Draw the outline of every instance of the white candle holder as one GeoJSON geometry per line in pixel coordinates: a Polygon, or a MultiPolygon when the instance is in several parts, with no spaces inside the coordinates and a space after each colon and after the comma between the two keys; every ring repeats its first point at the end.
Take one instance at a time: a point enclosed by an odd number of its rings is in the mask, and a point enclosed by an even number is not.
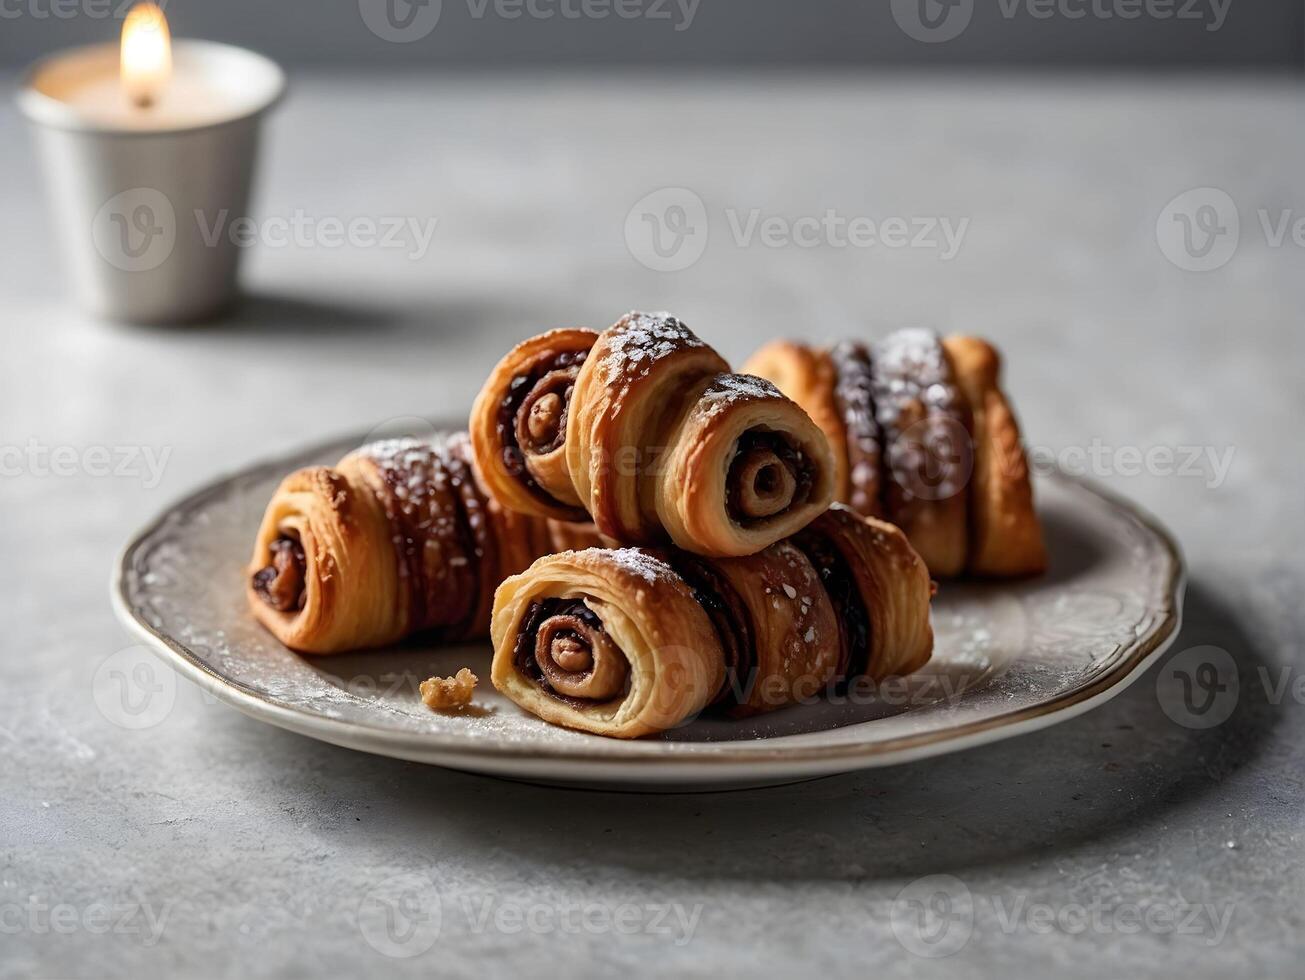
{"type": "Polygon", "coordinates": [[[95,45],[58,54],[33,66],[18,96],[19,106],[33,124],[58,238],[69,263],[80,303],[90,312],[109,319],[146,323],[177,323],[207,318],[221,311],[235,297],[240,247],[222,230],[247,213],[262,115],[280,99],[285,89],[285,75],[273,61],[252,52],[218,43],[184,40],[173,43],[173,75],[164,98],[149,108],[133,106],[119,87],[119,47],[115,44],[95,45]]]}

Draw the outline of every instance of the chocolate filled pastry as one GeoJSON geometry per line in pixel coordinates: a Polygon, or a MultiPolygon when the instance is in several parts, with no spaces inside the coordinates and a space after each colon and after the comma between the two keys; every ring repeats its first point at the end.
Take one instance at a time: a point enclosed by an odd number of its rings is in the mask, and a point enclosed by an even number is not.
{"type": "Polygon", "coordinates": [[[478,467],[492,493],[506,507],[527,514],[564,520],[592,520],[602,534],[623,544],[667,544],[710,557],[751,555],[801,528],[826,508],[834,493],[834,462],[822,430],[769,380],[731,373],[725,360],[670,315],[631,313],[603,333],[577,329],[556,330],[523,342],[501,360],[478,395],[469,427],[478,467]]]}
{"type": "Polygon", "coordinates": [[[824,352],[793,342],[773,342],[756,353],[743,369],[770,379],[809,412],[833,446],[838,478],[837,497],[864,515],[885,517],[902,527],[934,575],[1020,576],[1040,573],[1046,567],[1041,528],[1033,503],[1031,481],[1017,423],[999,384],[999,358],[991,346],[976,338],[951,337],[944,340],[927,330],[902,330],[872,346],[845,341],[824,352]]]}
{"type": "Polygon", "coordinates": [[[334,467],[311,467],[293,473],[283,481],[265,511],[248,573],[247,598],[255,617],[285,645],[304,653],[326,654],[392,644],[418,631],[433,630],[449,640],[487,636],[494,589],[504,578],[527,567],[535,558],[567,546],[598,544],[597,534],[582,526],[564,526],[507,511],[491,500],[477,479],[465,433],[437,441],[391,440],[368,445],[348,455],[334,467]]]}
{"type": "Polygon", "coordinates": [[[836,505],[797,535],[746,557],[710,558],[671,548],[592,549],[546,556],[498,587],[492,624],[494,686],[521,707],[552,723],[605,736],[633,738],[677,727],[708,709],[744,717],[815,698],[834,684],[863,676],[879,679],[916,670],[928,661],[933,646],[929,610],[932,586],[926,568],[898,528],[836,505]]]}

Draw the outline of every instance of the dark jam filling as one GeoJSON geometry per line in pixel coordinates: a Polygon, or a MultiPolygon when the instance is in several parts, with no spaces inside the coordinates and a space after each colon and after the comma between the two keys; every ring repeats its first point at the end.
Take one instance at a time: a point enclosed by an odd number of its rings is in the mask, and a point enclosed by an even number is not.
{"type": "Polygon", "coordinates": [[[880,514],[879,472],[882,456],[882,436],[875,412],[871,357],[866,346],[852,342],[842,342],[830,351],[837,378],[834,391],[835,404],[845,427],[848,458],[848,476],[851,483],[851,499],[847,503],[860,514],[880,514]],[[858,482],[858,474],[864,479],[866,473],[873,474],[873,482],[868,486],[858,482]]]}
{"type": "Polygon", "coordinates": [[[864,674],[869,666],[870,620],[850,566],[839,549],[828,536],[809,527],[792,538],[793,543],[804,552],[816,570],[833,606],[839,624],[841,649],[839,666],[835,676],[843,685],[864,674]]]}
{"type": "Polygon", "coordinates": [[[297,611],[303,609],[306,599],[306,556],[300,541],[286,534],[269,544],[270,564],[256,572],[252,578],[252,586],[261,599],[270,607],[281,612],[297,611]]]}
{"type": "MultiPolygon", "coordinates": [[[[587,357],[589,350],[563,351],[551,357],[544,357],[534,363],[527,372],[514,377],[500,403],[496,423],[497,434],[503,448],[504,461],[510,473],[532,493],[548,504],[556,506],[557,502],[533,477],[525,463],[525,456],[519,442],[517,422],[523,407],[540,381],[552,373],[572,369],[577,373],[587,357]]],[[[565,424],[575,380],[560,390],[551,384],[549,389],[562,396],[564,404],[559,424],[559,436],[553,442],[558,445],[565,437],[565,424]]],[[[576,519],[583,519],[584,513],[577,510],[576,519]]],[[[552,451],[546,447],[542,452],[552,451]]]]}
{"type": "Polygon", "coordinates": [[[687,585],[712,622],[725,655],[725,674],[722,686],[710,703],[714,705],[739,703],[746,700],[755,672],[754,632],[746,605],[729,582],[706,561],[686,552],[669,551],[661,555],[687,585]]]}
{"type": "MultiPolygon", "coordinates": [[[[466,598],[465,613],[461,620],[447,628],[450,635],[461,635],[480,626],[472,621],[480,608],[485,576],[478,570],[496,567],[496,555],[489,553],[496,545],[490,529],[484,503],[470,461],[455,452],[449,456],[449,469],[455,489],[456,507],[455,527],[459,545],[472,569],[472,585],[466,598]]],[[[431,600],[428,596],[424,611],[429,615],[431,600]]],[[[492,593],[494,585],[491,581],[488,585],[492,593]]]]}
{"type": "MultiPolygon", "coordinates": [[[[436,467],[445,466],[450,487],[449,491],[450,521],[458,549],[474,569],[485,558],[472,510],[477,508],[475,483],[469,464],[460,457],[451,454],[446,457],[422,456],[422,462],[433,469],[415,472],[417,461],[407,465],[391,460],[377,460],[377,469],[388,491],[383,503],[394,534],[395,547],[399,554],[401,575],[406,579],[409,599],[409,620],[415,631],[431,627],[432,610],[448,595],[432,596],[430,583],[425,570],[426,545],[433,532],[426,508],[404,503],[411,498],[408,486],[414,476],[432,484],[439,483],[434,477],[436,467]]],[[[479,599],[479,585],[473,585],[460,597],[461,607],[446,625],[452,635],[465,628],[476,611],[479,599]]],[[[479,578],[473,571],[472,582],[478,582],[479,578]]]]}
{"type": "Polygon", "coordinates": [[[744,527],[756,526],[780,516],[794,507],[800,506],[808,500],[815,480],[815,467],[805,454],[794,448],[781,433],[757,430],[750,430],[740,437],[727,476],[727,510],[732,520],[744,527]],[[758,451],[771,451],[794,479],[795,487],[789,506],[777,514],[760,517],[748,516],[742,512],[740,483],[742,466],[752,453],[758,451]]]}
{"type": "Polygon", "coordinates": [[[531,603],[521,621],[513,651],[514,665],[518,672],[532,680],[542,690],[557,700],[573,707],[583,707],[595,703],[588,699],[572,697],[556,691],[549,682],[536,658],[536,645],[539,631],[544,622],[556,616],[567,616],[576,618],[594,633],[604,633],[604,628],[601,619],[580,599],[559,599],[555,598],[531,603]]]}

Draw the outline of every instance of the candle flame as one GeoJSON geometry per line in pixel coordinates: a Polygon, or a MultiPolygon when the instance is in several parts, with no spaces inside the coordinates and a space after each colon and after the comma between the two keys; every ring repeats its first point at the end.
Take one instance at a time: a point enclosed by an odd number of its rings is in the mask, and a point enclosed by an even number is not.
{"type": "Polygon", "coordinates": [[[129,99],[138,106],[147,107],[158,99],[171,76],[172,65],[170,31],[163,10],[154,2],[142,2],[133,7],[124,20],[121,39],[120,73],[122,85],[129,99]]]}

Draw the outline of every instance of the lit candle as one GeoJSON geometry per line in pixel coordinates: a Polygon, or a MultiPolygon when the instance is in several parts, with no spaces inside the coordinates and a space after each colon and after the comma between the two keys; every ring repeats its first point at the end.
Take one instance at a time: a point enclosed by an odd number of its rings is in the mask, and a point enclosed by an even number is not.
{"type": "Polygon", "coordinates": [[[278,100],[284,89],[284,75],[275,63],[250,51],[211,42],[172,39],[163,10],[151,3],[140,3],[127,14],[119,41],[61,52],[34,66],[19,94],[19,104],[34,125],[60,234],[84,305],[113,319],[172,323],[212,315],[233,297],[239,251],[229,237],[203,234],[221,214],[231,221],[246,214],[261,115],[278,100]]]}
{"type": "Polygon", "coordinates": [[[122,87],[132,103],[143,109],[152,106],[166,87],[172,73],[171,40],[166,18],[161,8],[152,3],[142,3],[131,9],[124,22],[120,47],[120,72],[122,87]]]}

